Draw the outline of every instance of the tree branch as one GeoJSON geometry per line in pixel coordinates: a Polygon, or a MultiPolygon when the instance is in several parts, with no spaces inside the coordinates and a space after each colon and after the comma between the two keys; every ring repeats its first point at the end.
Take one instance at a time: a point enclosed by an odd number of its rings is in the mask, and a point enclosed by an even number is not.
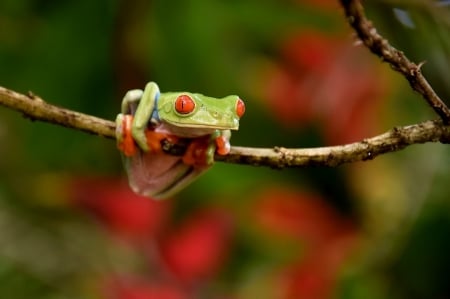
{"type": "Polygon", "coordinates": [[[397,127],[383,134],[357,142],[344,145],[325,147],[294,149],[288,149],[280,147],[276,147],[272,149],[258,148],[232,147],[231,153],[227,156],[217,156],[216,160],[242,164],[271,166],[273,168],[318,166],[334,167],[347,163],[370,160],[381,154],[398,151],[413,144],[432,142],[450,143],[450,126],[444,124],[439,120],[435,120],[413,125],[401,127],[397,127]]]}
{"type": "MultiPolygon", "coordinates": [[[[298,149],[288,149],[280,147],[266,148],[232,147],[229,155],[223,156],[216,155],[215,160],[231,163],[267,166],[275,168],[292,167],[322,166],[333,167],[346,163],[369,160],[379,155],[390,152],[398,151],[413,144],[432,142],[450,143],[450,110],[434,91],[422,74],[420,69],[422,64],[417,65],[409,60],[404,54],[390,45],[387,40],[377,33],[376,29],[365,16],[364,9],[359,0],[340,0],[349,22],[365,45],[374,53],[390,64],[393,69],[401,73],[408,81],[411,87],[420,94],[441,118],[442,120],[427,121],[422,123],[403,127],[397,127],[383,134],[354,143],[338,146],[298,149]]],[[[24,95],[5,88],[0,87],[0,104],[23,113],[28,118],[57,124],[108,138],[115,139],[115,123],[110,121],[51,105],[31,93],[24,95]]],[[[185,149],[185,145],[179,144],[171,144],[167,141],[163,142],[163,150],[170,154],[181,155],[185,149]]]]}
{"type": "MultiPolygon", "coordinates": [[[[439,120],[435,120],[409,126],[395,128],[383,134],[354,143],[338,146],[298,149],[288,149],[280,147],[266,148],[232,147],[229,155],[225,156],[216,155],[215,160],[231,163],[264,166],[268,166],[273,168],[319,166],[334,167],[346,163],[369,160],[384,153],[397,151],[413,144],[432,142],[450,143],[450,127],[439,120]]],[[[115,123],[110,121],[62,108],[49,104],[34,94],[24,95],[0,86],[0,104],[23,113],[28,118],[56,124],[112,139],[115,139],[115,123]]],[[[180,145],[165,144],[164,150],[172,154],[181,154],[183,151],[176,147],[180,145]]]]}
{"type": "Polygon", "coordinates": [[[422,63],[416,64],[412,62],[400,51],[390,45],[388,41],[381,36],[371,22],[366,18],[364,10],[360,0],[340,0],[349,23],[353,28],[366,47],[389,64],[396,71],[402,74],[409,83],[412,89],[419,93],[440,117],[446,125],[450,123],[450,110],[434,91],[433,89],[421,72],[422,63]]]}
{"type": "Polygon", "coordinates": [[[21,112],[26,118],[57,124],[66,127],[109,138],[115,139],[115,123],[99,118],[59,107],[49,104],[30,92],[26,95],[24,95],[0,86],[0,104],[7,107],[21,112]]]}

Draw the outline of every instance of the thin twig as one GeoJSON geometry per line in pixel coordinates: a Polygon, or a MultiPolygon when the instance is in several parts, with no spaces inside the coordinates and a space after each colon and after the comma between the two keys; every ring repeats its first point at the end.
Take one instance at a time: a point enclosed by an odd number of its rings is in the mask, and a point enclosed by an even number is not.
{"type": "Polygon", "coordinates": [[[412,62],[406,57],[404,53],[391,46],[388,41],[379,34],[373,24],[365,16],[364,8],[359,0],[341,0],[348,21],[364,44],[375,54],[390,64],[392,68],[403,75],[409,83],[413,90],[417,91],[426,101],[446,124],[450,124],[450,110],[434,91],[433,89],[421,72],[422,63],[416,64],[412,62]]]}
{"type": "MultiPolygon", "coordinates": [[[[395,128],[383,134],[354,143],[338,146],[298,149],[288,149],[280,147],[268,148],[232,147],[230,155],[222,156],[216,155],[215,160],[229,163],[264,166],[275,168],[318,166],[334,167],[346,163],[369,160],[384,153],[399,151],[409,145],[428,142],[435,142],[450,143],[450,126],[444,125],[439,119],[409,126],[395,128]]],[[[110,121],[51,105],[35,95],[24,95],[5,88],[0,87],[0,104],[23,113],[28,118],[56,124],[113,139],[115,138],[115,123],[110,121]]],[[[165,150],[170,153],[181,153],[180,149],[172,150],[170,144],[165,144],[165,150]]]]}

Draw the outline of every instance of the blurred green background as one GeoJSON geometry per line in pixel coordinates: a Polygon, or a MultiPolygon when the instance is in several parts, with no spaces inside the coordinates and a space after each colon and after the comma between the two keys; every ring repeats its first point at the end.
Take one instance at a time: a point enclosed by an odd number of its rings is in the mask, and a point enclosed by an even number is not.
{"type": "MultiPolygon", "coordinates": [[[[214,168],[172,199],[158,202],[133,195],[126,184],[118,150],[112,141],[49,124],[30,121],[5,108],[0,108],[0,298],[102,298],[135,299],[220,298],[449,298],[450,209],[449,205],[450,149],[438,143],[416,146],[366,162],[334,168],[272,169],[217,163],[214,168]]],[[[165,1],[86,1],[1,0],[0,7],[0,85],[24,93],[31,91],[50,103],[111,120],[117,115],[122,97],[128,89],[143,88],[148,81],[156,81],[162,91],[187,90],[217,97],[238,93],[247,106],[239,131],[233,134],[232,144],[243,146],[311,147],[348,143],[383,132],[392,127],[436,118],[421,98],[410,90],[406,82],[355,41],[339,7],[334,1],[219,0],[165,1]]],[[[444,1],[367,1],[368,13],[384,36],[416,61],[427,61],[423,70],[444,100],[449,100],[449,13],[444,1]]]]}

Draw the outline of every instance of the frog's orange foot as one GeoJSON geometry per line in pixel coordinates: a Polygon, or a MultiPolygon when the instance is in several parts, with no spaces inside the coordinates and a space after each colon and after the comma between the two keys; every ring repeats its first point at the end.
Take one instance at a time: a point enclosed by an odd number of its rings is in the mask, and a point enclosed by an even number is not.
{"type": "Polygon", "coordinates": [[[155,153],[159,153],[163,152],[162,147],[162,141],[165,140],[169,143],[172,144],[177,144],[178,140],[179,139],[175,136],[163,133],[157,132],[151,129],[147,129],[145,132],[146,137],[147,141],[147,144],[150,150],[150,152],[155,153]]]}
{"type": "Polygon", "coordinates": [[[184,164],[189,165],[200,168],[208,167],[209,165],[207,157],[208,153],[209,143],[209,137],[201,137],[193,139],[192,140],[182,158],[184,164]]]}
{"type": "Polygon", "coordinates": [[[227,137],[221,135],[221,136],[215,138],[216,150],[217,154],[221,155],[225,155],[229,154],[231,147],[228,138],[225,138],[227,137]]]}
{"type": "MultiPolygon", "coordinates": [[[[119,150],[123,152],[125,156],[130,157],[136,155],[139,149],[138,146],[133,137],[132,132],[133,115],[127,114],[122,115],[121,126],[117,129],[120,130],[118,140],[117,146],[119,150]]],[[[177,136],[170,135],[163,133],[156,132],[152,128],[146,129],[145,134],[147,142],[150,152],[154,153],[158,153],[162,152],[162,141],[165,140],[171,144],[177,144],[178,140],[177,136]]]]}
{"type": "Polygon", "coordinates": [[[131,129],[132,122],[133,120],[133,116],[131,115],[123,115],[121,127],[121,132],[120,132],[122,137],[118,143],[117,146],[119,150],[123,152],[125,156],[132,156],[136,154],[137,150],[137,146],[132,136],[131,129]]]}

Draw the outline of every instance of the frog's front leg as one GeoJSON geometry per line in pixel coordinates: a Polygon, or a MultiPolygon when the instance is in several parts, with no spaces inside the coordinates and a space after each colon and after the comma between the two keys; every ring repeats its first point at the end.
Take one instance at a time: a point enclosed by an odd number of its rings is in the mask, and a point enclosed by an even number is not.
{"type": "MultiPolygon", "coordinates": [[[[137,154],[138,149],[132,135],[132,129],[133,116],[129,114],[118,114],[116,121],[116,134],[117,146],[123,153],[127,157],[131,157],[137,154]]],[[[149,149],[152,153],[158,153],[162,152],[161,142],[165,140],[171,144],[177,144],[180,139],[176,136],[157,132],[152,129],[146,129],[145,134],[147,145],[149,149]]]]}
{"type": "Polygon", "coordinates": [[[183,157],[183,162],[188,165],[192,165],[199,168],[211,166],[214,162],[214,157],[215,153],[222,155],[227,155],[230,151],[230,141],[231,134],[230,130],[217,130],[209,136],[206,136],[193,139],[189,145],[183,157]]]}
{"type": "Polygon", "coordinates": [[[157,103],[160,93],[159,88],[157,84],[153,82],[148,82],[143,92],[137,107],[132,124],[131,130],[133,138],[141,149],[145,152],[149,151],[149,147],[147,143],[146,132],[149,122],[157,122],[157,120],[153,120],[152,117],[153,112],[156,107],[157,103]]]}
{"type": "Polygon", "coordinates": [[[155,147],[149,146],[147,141],[148,137],[147,128],[149,121],[152,121],[151,117],[156,104],[157,97],[159,96],[159,89],[155,82],[149,82],[146,86],[144,91],[137,89],[131,90],[127,92],[122,101],[121,108],[121,114],[118,115],[116,119],[116,137],[118,148],[127,156],[133,156],[136,152],[136,143],[144,152],[155,147]]]}

